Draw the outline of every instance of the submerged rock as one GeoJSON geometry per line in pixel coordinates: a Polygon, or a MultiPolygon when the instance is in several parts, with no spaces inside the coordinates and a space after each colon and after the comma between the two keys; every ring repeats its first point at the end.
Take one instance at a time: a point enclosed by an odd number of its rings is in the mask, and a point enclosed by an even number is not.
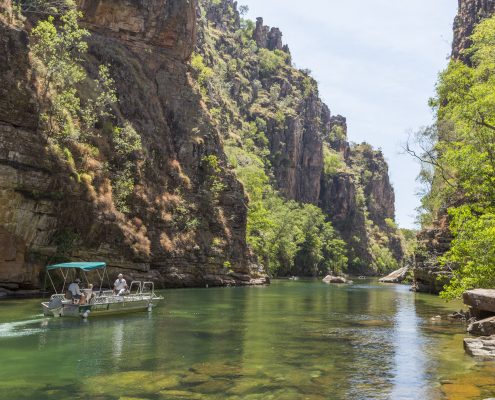
{"type": "Polygon", "coordinates": [[[491,335],[493,336],[489,336],[474,338],[468,338],[464,339],[464,348],[467,354],[476,357],[495,359],[495,335],[491,335]]]}
{"type": "Polygon", "coordinates": [[[323,282],[327,283],[331,283],[344,284],[350,282],[346,278],[341,276],[337,276],[327,275],[324,279],[323,277],[323,282]]]}
{"type": "Polygon", "coordinates": [[[473,335],[478,336],[488,336],[495,335],[495,316],[487,318],[482,320],[471,323],[468,327],[468,332],[473,335]]]}
{"type": "Polygon", "coordinates": [[[404,267],[394,271],[385,277],[379,279],[379,282],[386,283],[400,283],[404,281],[407,277],[409,271],[409,267],[404,267]]]}

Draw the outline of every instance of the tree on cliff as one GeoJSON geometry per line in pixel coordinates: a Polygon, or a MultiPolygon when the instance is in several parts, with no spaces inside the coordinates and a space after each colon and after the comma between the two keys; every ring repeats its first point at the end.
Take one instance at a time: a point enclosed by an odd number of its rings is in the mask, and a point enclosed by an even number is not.
{"type": "Polygon", "coordinates": [[[441,294],[447,298],[459,297],[464,290],[476,287],[495,287],[495,17],[486,20],[478,25],[472,37],[472,45],[468,52],[470,59],[470,66],[459,60],[452,60],[447,69],[441,74],[437,87],[437,96],[431,102],[437,114],[437,141],[432,148],[435,155],[435,175],[436,180],[426,198],[429,202],[435,198],[436,206],[431,208],[431,213],[442,206],[462,203],[462,206],[451,206],[448,211],[451,218],[451,230],[454,236],[451,248],[441,259],[442,264],[453,271],[453,278],[441,294]],[[438,179],[442,172],[442,179],[438,179]]]}

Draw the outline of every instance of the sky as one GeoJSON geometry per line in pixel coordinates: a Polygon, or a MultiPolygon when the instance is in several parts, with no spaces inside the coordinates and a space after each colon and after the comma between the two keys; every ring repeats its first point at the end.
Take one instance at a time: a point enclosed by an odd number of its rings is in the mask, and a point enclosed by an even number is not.
{"type": "Polygon", "coordinates": [[[340,114],[347,118],[349,141],[359,143],[365,141],[382,150],[389,164],[390,174],[396,197],[396,219],[401,228],[415,228],[416,210],[420,203],[418,194],[420,187],[416,180],[419,170],[419,164],[403,152],[402,147],[410,133],[433,122],[433,115],[428,105],[428,99],[433,96],[438,73],[447,66],[452,40],[452,25],[457,9],[457,1],[448,0],[240,0],[239,4],[249,6],[248,18],[264,17],[264,25],[279,27],[282,31],[284,44],[288,43],[294,64],[299,68],[309,69],[319,84],[320,95],[331,110],[333,115],[340,114]]]}

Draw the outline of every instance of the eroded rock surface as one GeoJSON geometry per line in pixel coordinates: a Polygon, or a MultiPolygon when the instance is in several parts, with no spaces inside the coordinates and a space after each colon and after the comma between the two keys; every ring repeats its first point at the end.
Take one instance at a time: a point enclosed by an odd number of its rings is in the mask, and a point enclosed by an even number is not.
{"type": "Polygon", "coordinates": [[[403,267],[393,272],[385,277],[379,279],[380,282],[385,283],[400,283],[404,281],[407,277],[408,276],[409,268],[407,267],[403,267]]]}
{"type": "Polygon", "coordinates": [[[469,38],[473,32],[476,25],[483,19],[492,16],[495,12],[495,0],[458,0],[458,12],[454,24],[454,36],[452,48],[452,57],[456,59],[460,59],[464,61],[468,61],[467,55],[462,52],[472,44],[469,38]]]}
{"type": "MultiPolygon", "coordinates": [[[[131,124],[139,134],[144,148],[129,213],[124,214],[115,209],[108,181],[95,179],[91,185],[76,180],[67,162],[54,152],[38,127],[38,107],[36,80],[29,56],[29,26],[9,14],[10,0],[1,0],[1,9],[6,10],[0,17],[0,286],[14,284],[23,289],[39,288],[41,268],[62,253],[65,259],[99,259],[119,270],[124,270],[129,277],[152,279],[162,286],[191,286],[264,283],[265,275],[252,256],[246,242],[246,199],[242,186],[225,167],[225,158],[218,133],[212,126],[188,75],[188,62],[196,37],[196,1],[168,0],[105,1],[83,0],[78,3],[86,15],[82,24],[92,32],[89,51],[85,66],[89,76],[95,76],[98,64],[109,64],[111,74],[115,81],[119,102],[115,107],[117,115],[131,124]],[[214,208],[206,201],[205,184],[206,175],[201,161],[205,155],[216,155],[221,163],[220,180],[224,187],[214,208]]],[[[100,151],[104,155],[109,144],[103,133],[100,151]]]]}
{"type": "Polygon", "coordinates": [[[469,306],[473,309],[479,311],[484,311],[488,312],[495,313],[495,289],[475,289],[467,291],[463,294],[463,300],[465,304],[469,306]]]}
{"type": "Polygon", "coordinates": [[[474,322],[469,325],[467,330],[471,335],[478,336],[488,336],[495,335],[495,317],[491,317],[487,318],[474,322]]]}
{"type": "Polygon", "coordinates": [[[491,359],[495,358],[495,336],[488,336],[486,337],[472,338],[468,338],[464,339],[464,348],[466,353],[474,357],[486,358],[491,359]]]}

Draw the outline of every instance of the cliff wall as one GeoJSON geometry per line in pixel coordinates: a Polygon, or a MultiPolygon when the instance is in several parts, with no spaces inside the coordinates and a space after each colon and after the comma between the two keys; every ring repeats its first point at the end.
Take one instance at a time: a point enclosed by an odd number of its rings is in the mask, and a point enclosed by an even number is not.
{"type": "Polygon", "coordinates": [[[393,223],[395,215],[395,195],[388,176],[388,167],[381,152],[366,144],[350,146],[345,117],[333,114],[320,98],[317,84],[308,72],[294,67],[288,45],[284,45],[282,32],[277,28],[266,26],[261,17],[253,24],[240,18],[235,1],[223,0],[213,4],[205,1],[200,3],[204,17],[199,26],[199,39],[196,51],[218,75],[225,74],[224,80],[232,80],[233,84],[225,90],[217,88],[222,84],[216,83],[206,89],[209,99],[208,106],[210,110],[221,110],[218,125],[226,141],[238,136],[228,126],[241,127],[247,122],[256,122],[268,139],[266,156],[270,163],[269,174],[274,178],[274,185],[286,198],[320,206],[348,244],[350,259],[350,272],[362,274],[377,274],[376,249],[392,253],[397,263],[402,263],[403,250],[399,233],[393,223]],[[329,173],[325,173],[325,155],[328,151],[338,166],[329,173]]]}
{"type": "Polygon", "coordinates": [[[473,32],[475,27],[481,20],[494,14],[495,10],[495,0],[458,0],[458,12],[455,18],[453,29],[454,31],[454,35],[452,47],[452,58],[456,59],[460,59],[464,61],[468,61],[466,55],[462,54],[465,49],[469,48],[471,43],[469,38],[473,32]]]}
{"type": "MultiPolygon", "coordinates": [[[[143,148],[134,161],[137,170],[127,212],[117,210],[112,193],[112,183],[101,166],[113,159],[111,135],[102,128],[99,142],[91,144],[100,150],[87,169],[92,179],[77,179],[70,165],[54,148],[40,130],[37,79],[29,52],[29,21],[12,15],[10,0],[2,0],[1,7],[5,11],[0,18],[0,91],[0,269],[0,285],[12,289],[34,289],[40,286],[40,272],[47,263],[62,259],[100,259],[131,277],[153,279],[163,286],[185,286],[264,283],[264,273],[255,263],[245,241],[246,217],[246,200],[242,186],[225,167],[225,158],[219,137],[190,82],[187,64],[196,39],[196,5],[195,1],[165,0],[112,1],[82,0],[79,5],[85,15],[83,25],[90,30],[89,51],[84,64],[89,76],[95,76],[99,64],[109,64],[119,100],[113,108],[116,120],[128,121],[140,136],[143,148]],[[219,159],[222,190],[214,205],[208,195],[208,172],[203,161],[210,154],[219,159]]],[[[77,163],[83,165],[89,158],[74,145],[71,150],[77,163]]]]}
{"type": "MultiPolygon", "coordinates": [[[[413,270],[414,280],[413,288],[418,291],[434,293],[439,293],[451,277],[451,270],[440,265],[438,258],[450,249],[451,242],[453,238],[449,226],[449,217],[447,211],[449,207],[461,205],[463,201],[462,196],[455,196],[449,201],[453,204],[443,204],[432,223],[428,226],[423,226],[418,236],[418,251],[415,257],[415,266],[413,270]]],[[[470,38],[477,24],[485,18],[493,16],[495,12],[495,0],[458,0],[458,11],[453,26],[454,33],[451,58],[469,64],[469,57],[465,52],[471,45],[470,38]]]]}

